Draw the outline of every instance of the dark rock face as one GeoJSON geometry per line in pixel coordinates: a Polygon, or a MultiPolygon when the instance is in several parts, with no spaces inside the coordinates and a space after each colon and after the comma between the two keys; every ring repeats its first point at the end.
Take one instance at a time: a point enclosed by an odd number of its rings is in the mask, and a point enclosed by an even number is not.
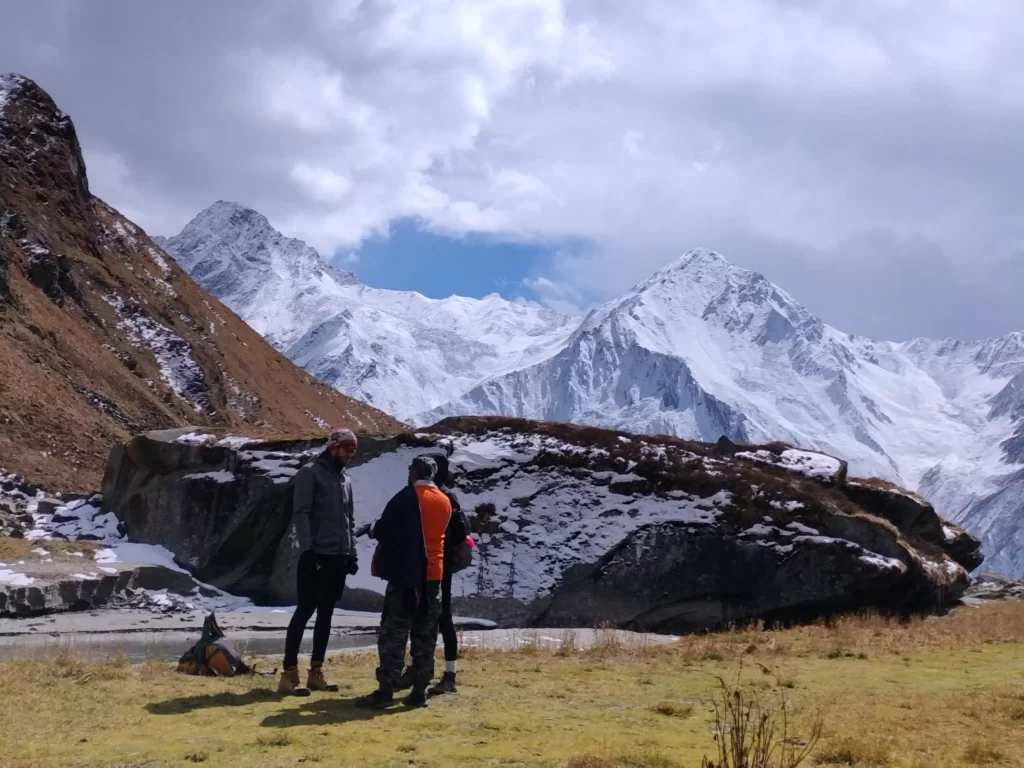
{"type": "Polygon", "coordinates": [[[28,256],[25,268],[26,278],[60,307],[69,298],[79,304],[82,300],[81,290],[73,273],[71,261],[67,257],[57,254],[40,244],[23,241],[22,244],[28,256]]]}
{"type": "Polygon", "coordinates": [[[6,246],[2,226],[0,226],[0,313],[3,313],[7,307],[16,307],[15,299],[10,287],[10,263],[11,259],[6,246]]]}
{"type": "MultiPolygon", "coordinates": [[[[145,434],[112,451],[103,483],[104,511],[113,511],[124,524],[130,540],[162,545],[173,553],[177,563],[205,583],[264,604],[295,604],[295,567],[299,553],[290,547],[286,534],[291,523],[291,479],[300,467],[322,450],[323,441],[255,442],[237,449],[217,444],[199,445],[172,441],[190,429],[145,434]]],[[[395,445],[394,439],[362,436],[353,466],[395,445]]]]}
{"type": "Polygon", "coordinates": [[[847,541],[798,542],[786,553],[755,540],[741,538],[738,532],[695,530],[683,525],[668,523],[646,527],[633,534],[593,566],[579,566],[568,573],[547,606],[530,621],[535,626],[589,626],[609,622],[620,628],[677,633],[719,628],[758,619],[767,621],[806,620],[836,612],[861,608],[941,610],[951,607],[956,596],[932,588],[925,578],[898,560],[881,570],[862,558],[865,550],[847,541]],[[921,591],[908,587],[907,581],[920,581],[921,591]]]}
{"type": "Polygon", "coordinates": [[[0,119],[5,126],[0,141],[0,179],[23,190],[34,190],[34,200],[25,200],[27,208],[47,211],[62,218],[64,226],[74,228],[93,255],[99,256],[98,235],[94,222],[92,198],[89,190],[85,165],[75,128],[69,116],[60,110],[48,94],[30,79],[14,75],[4,75],[8,99],[0,119]]]}
{"type": "MultiPolygon", "coordinates": [[[[243,596],[258,596],[268,579],[274,553],[288,523],[290,513],[288,476],[282,481],[257,466],[258,461],[225,447],[183,444],[142,436],[113,449],[103,483],[105,509],[115,511],[133,541],[163,545],[175,555],[176,561],[202,581],[243,596]]],[[[294,471],[306,458],[292,454],[274,454],[268,460],[294,471]]],[[[188,430],[169,433],[171,438],[188,430]]]]}
{"type": "Polygon", "coordinates": [[[843,492],[855,503],[892,523],[902,532],[918,537],[943,549],[949,557],[969,571],[976,569],[983,561],[981,542],[956,525],[942,520],[929,502],[918,496],[894,487],[886,487],[882,485],[869,485],[862,482],[850,481],[843,484],[843,492]]]}

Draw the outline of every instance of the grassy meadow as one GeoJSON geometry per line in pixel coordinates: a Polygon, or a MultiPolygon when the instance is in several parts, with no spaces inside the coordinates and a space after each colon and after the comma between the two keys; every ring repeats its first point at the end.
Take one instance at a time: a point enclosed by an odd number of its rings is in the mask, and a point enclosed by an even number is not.
{"type": "MultiPolygon", "coordinates": [[[[290,766],[302,764],[392,766],[570,766],[576,768],[701,766],[703,758],[719,766],[719,744],[735,738],[726,704],[753,705],[752,726],[763,712],[774,725],[773,744],[785,737],[790,752],[811,751],[800,765],[941,768],[949,766],[1024,766],[1024,600],[961,609],[949,617],[917,619],[905,625],[869,616],[778,631],[751,629],[686,637],[673,644],[623,643],[610,633],[589,649],[579,650],[570,631],[555,649],[527,644],[514,650],[467,650],[460,663],[459,693],[432,699],[429,708],[365,711],[353,706],[354,698],[373,689],[373,653],[343,653],[328,659],[327,675],[342,691],[285,699],[275,694],[276,679],[257,677],[217,679],[180,676],[169,663],[154,661],[133,665],[119,657],[91,663],[76,656],[72,647],[49,661],[27,657],[0,664],[0,766],[290,766]]],[[[777,748],[769,765],[779,766],[777,748]]]]}

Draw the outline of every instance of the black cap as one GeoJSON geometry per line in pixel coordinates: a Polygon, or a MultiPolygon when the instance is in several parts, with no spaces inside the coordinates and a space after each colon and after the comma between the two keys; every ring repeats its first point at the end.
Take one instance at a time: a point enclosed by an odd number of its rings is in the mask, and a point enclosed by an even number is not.
{"type": "Polygon", "coordinates": [[[450,477],[450,469],[448,456],[442,453],[430,455],[437,467],[434,482],[441,487],[445,486],[449,483],[450,477]]]}

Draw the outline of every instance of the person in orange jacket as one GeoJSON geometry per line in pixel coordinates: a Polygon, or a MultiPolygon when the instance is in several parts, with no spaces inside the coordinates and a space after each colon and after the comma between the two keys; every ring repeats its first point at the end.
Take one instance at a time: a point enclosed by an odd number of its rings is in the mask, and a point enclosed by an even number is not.
{"type": "Polygon", "coordinates": [[[434,674],[434,660],[441,610],[440,591],[444,568],[444,537],[451,513],[450,500],[433,482],[437,469],[435,461],[426,454],[414,458],[409,468],[408,485],[392,497],[370,533],[378,543],[372,571],[387,582],[378,637],[379,665],[376,672],[379,689],[357,701],[360,706],[379,708],[391,707],[395,690],[399,687],[407,641],[409,640],[413,681],[412,692],[402,701],[408,706],[426,706],[426,688],[434,674]]]}

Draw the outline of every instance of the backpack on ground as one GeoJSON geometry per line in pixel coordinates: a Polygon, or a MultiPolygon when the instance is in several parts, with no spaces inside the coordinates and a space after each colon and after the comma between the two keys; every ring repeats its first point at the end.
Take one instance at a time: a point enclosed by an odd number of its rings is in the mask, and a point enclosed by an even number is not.
{"type": "Polygon", "coordinates": [[[255,674],[255,670],[244,662],[240,655],[224,640],[225,635],[216,620],[215,614],[211,612],[204,621],[201,637],[195,644],[180,657],[176,668],[179,673],[194,675],[230,677],[242,674],[255,674]]]}

